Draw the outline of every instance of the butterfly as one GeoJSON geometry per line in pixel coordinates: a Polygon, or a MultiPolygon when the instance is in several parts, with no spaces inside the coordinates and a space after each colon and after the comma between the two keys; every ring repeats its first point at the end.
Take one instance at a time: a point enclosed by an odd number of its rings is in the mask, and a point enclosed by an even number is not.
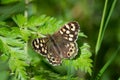
{"type": "Polygon", "coordinates": [[[35,51],[40,54],[44,56],[48,59],[49,63],[53,65],[54,66],[60,65],[62,63],[62,59],[70,59],[74,58],[77,54],[78,52],[78,48],[76,43],[76,39],[77,40],[80,27],[78,23],[79,22],[72,21],[74,22],[70,22],[66,24],[58,30],[58,31],[51,35],[47,35],[46,37],[41,38],[37,38],[32,41],[32,45],[35,51]]]}

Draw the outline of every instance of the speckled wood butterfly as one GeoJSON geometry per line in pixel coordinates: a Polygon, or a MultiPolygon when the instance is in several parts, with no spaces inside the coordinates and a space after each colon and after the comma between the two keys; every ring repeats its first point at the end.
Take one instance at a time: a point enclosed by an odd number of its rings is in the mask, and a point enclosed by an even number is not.
{"type": "Polygon", "coordinates": [[[46,57],[50,63],[50,64],[55,65],[53,66],[60,65],[62,63],[62,59],[64,58],[68,58],[69,59],[73,58],[77,55],[78,51],[77,44],[76,45],[76,40],[78,36],[80,26],[79,25],[77,22],[70,22],[66,24],[62,27],[62,28],[52,35],[47,35],[46,37],[42,38],[38,38],[33,40],[32,44],[36,52],[37,52],[42,55],[46,57]]]}

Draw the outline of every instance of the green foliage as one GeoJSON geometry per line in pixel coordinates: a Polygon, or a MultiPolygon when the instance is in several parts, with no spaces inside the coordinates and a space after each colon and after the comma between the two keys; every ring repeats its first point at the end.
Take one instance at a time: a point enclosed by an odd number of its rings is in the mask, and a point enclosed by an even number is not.
{"type": "Polygon", "coordinates": [[[99,80],[102,75],[107,68],[112,62],[117,55],[120,50],[120,45],[117,50],[115,51],[117,52],[113,52],[115,53],[111,56],[113,57],[110,57],[109,61],[103,66],[97,75],[95,79],[98,80],[99,80]]]}
{"type": "Polygon", "coordinates": [[[1,59],[8,62],[9,66],[9,67],[11,71],[9,74],[14,73],[15,73],[14,76],[16,79],[26,80],[27,78],[26,73],[27,75],[26,71],[25,66],[29,66],[28,65],[25,61],[26,57],[25,59],[24,52],[23,46],[24,48],[24,43],[20,38],[19,29],[16,27],[12,27],[12,28],[1,26],[0,29],[1,36],[0,37],[0,44],[1,42],[0,49],[3,54],[0,56],[0,60],[1,59]]]}
{"type": "Polygon", "coordinates": [[[1,0],[0,3],[0,5],[4,5],[6,6],[0,6],[0,21],[10,18],[12,17],[10,16],[16,13],[19,13],[25,10],[25,7],[24,0],[1,0]],[[8,4],[12,3],[11,4],[13,5],[7,5],[8,4]]]}
{"type": "MultiPolygon", "coordinates": [[[[95,54],[94,65],[92,65],[92,61],[93,62],[91,58],[92,54],[90,51],[90,47],[87,43],[79,41],[83,38],[80,37],[84,37],[87,38],[87,36],[82,32],[79,33],[78,44],[79,50],[78,54],[76,58],[72,60],[63,60],[63,62],[61,66],[59,66],[55,67],[49,64],[48,63],[45,58],[41,56],[34,51],[31,46],[31,41],[35,38],[42,37],[48,34],[52,34],[58,30],[66,21],[62,21],[64,19],[70,20],[74,17],[79,17],[86,18],[85,16],[89,17],[93,14],[91,9],[85,4],[89,1],[80,1],[83,3],[78,3],[77,4],[78,0],[74,1],[58,1],[56,2],[55,0],[49,1],[43,1],[39,3],[46,3],[44,4],[51,3],[48,5],[53,5],[57,3],[60,3],[56,5],[54,5],[58,8],[56,8],[53,6],[50,6],[50,7],[49,10],[47,9],[49,6],[43,5],[38,6],[37,6],[40,11],[40,13],[43,12],[50,12],[51,15],[52,9],[53,9],[54,16],[57,12],[57,15],[59,12],[59,16],[58,16],[61,20],[58,20],[53,17],[48,16],[44,15],[39,16],[31,16],[31,14],[35,11],[37,12],[37,8],[36,10],[34,10],[30,9],[30,14],[27,15],[32,17],[26,17],[21,14],[12,17],[12,21],[11,19],[11,15],[15,15],[17,13],[22,12],[26,9],[27,12],[27,9],[29,14],[29,8],[31,8],[31,5],[22,0],[1,0],[1,4],[5,6],[0,6],[0,36],[0,80],[11,80],[67,80],[85,80],[85,77],[88,72],[89,76],[90,74],[91,80],[99,80],[112,62],[115,58],[117,54],[120,49],[116,50],[116,52],[113,52],[113,54],[104,65],[104,66],[99,62],[97,60],[99,52],[101,48],[101,43],[102,45],[104,35],[109,22],[117,0],[111,1],[112,4],[107,4],[110,2],[107,0],[105,0],[105,4],[101,21],[99,33],[95,48],[95,51],[93,50],[95,54]],[[67,6],[66,3],[71,5],[71,6],[75,5],[71,11],[70,9],[72,8],[67,6]],[[98,69],[97,69],[97,64],[101,65],[103,67],[98,69]],[[43,11],[42,6],[45,7],[43,11]],[[63,13],[62,15],[63,17],[61,17],[61,12],[63,13]],[[65,11],[60,11],[63,9],[65,11]],[[5,22],[2,20],[6,20],[5,22]],[[109,8],[107,7],[110,6],[109,8]]],[[[87,18],[88,24],[86,29],[90,29],[91,26],[88,26],[94,21],[93,18],[94,17],[95,20],[99,18],[95,16],[97,15],[94,15],[92,18],[91,22],[89,24],[89,18],[87,18]]],[[[95,41],[93,36],[95,32],[90,30],[90,34],[92,35],[91,41],[95,41]]],[[[30,0],[34,2],[34,5],[39,4],[37,0],[30,0]]],[[[86,23],[79,21],[81,22],[80,26],[85,26],[82,24],[86,24],[86,23]]],[[[98,24],[96,21],[93,23],[98,24]]],[[[103,60],[100,59],[101,63],[103,60]]],[[[106,49],[103,50],[106,52],[106,49]]],[[[102,58],[104,57],[103,55],[102,58]]]]}
{"type": "Polygon", "coordinates": [[[118,0],[98,0],[94,1],[94,0],[90,1],[86,0],[34,0],[1,0],[0,3],[0,80],[84,80],[88,79],[87,80],[91,78],[91,80],[101,80],[99,79],[106,80],[120,80],[119,72],[120,66],[119,62],[120,62],[119,54],[120,47],[118,48],[120,41],[120,35],[119,37],[120,29],[119,11],[120,5],[119,6],[120,1],[118,0]],[[75,59],[69,60],[64,59],[62,65],[60,66],[54,66],[50,65],[46,59],[40,55],[35,52],[31,46],[31,42],[34,38],[43,37],[48,34],[52,34],[58,30],[65,22],[66,24],[66,20],[68,21],[75,20],[79,22],[80,24],[80,31],[85,31],[85,34],[82,32],[79,33],[79,36],[77,41],[79,50],[78,54],[75,59]],[[99,32],[98,34],[98,27],[100,27],[99,32]],[[101,16],[101,14],[103,8],[103,12],[101,16]],[[24,14],[26,16],[23,16],[23,12],[24,14]],[[45,14],[46,15],[41,15],[41,14],[45,14]],[[100,24],[100,20],[101,18],[101,22],[100,24]],[[53,18],[56,17],[57,19],[53,18]],[[40,16],[35,16],[38,15],[40,16]],[[50,16],[45,16],[48,15],[50,16]],[[90,44],[91,46],[88,45],[90,44]],[[92,60],[91,58],[92,55],[92,60]]]}
{"type": "MultiPolygon", "coordinates": [[[[81,51],[81,55],[79,59],[76,60],[81,61],[79,63],[81,64],[80,67],[81,70],[86,72],[87,73],[88,72],[91,76],[92,69],[91,71],[92,66],[91,62],[92,64],[92,60],[89,58],[93,55],[92,54],[90,51],[90,46],[86,43],[85,42],[81,48],[80,46],[81,51]]],[[[75,64],[78,65],[80,64],[75,64]]]]}
{"type": "Polygon", "coordinates": [[[73,64],[71,66],[76,70],[80,69],[82,71],[87,73],[88,72],[91,76],[92,72],[92,69],[91,71],[92,66],[91,62],[92,64],[92,60],[89,58],[93,55],[92,54],[90,51],[90,46],[86,43],[84,43],[80,48],[81,52],[80,57],[79,55],[78,59],[73,60],[69,61],[71,60],[66,60],[64,64],[65,66],[69,67],[70,66],[69,63],[73,64]]]}
{"type": "MultiPolygon", "coordinates": [[[[64,22],[60,20],[56,20],[55,18],[43,15],[42,15],[39,17],[33,16],[28,19],[23,16],[23,15],[20,14],[15,16],[14,15],[13,19],[17,26],[15,27],[7,25],[3,22],[1,22],[0,33],[0,52],[2,53],[0,57],[1,60],[6,61],[7,61],[8,65],[8,66],[10,70],[9,74],[11,78],[10,80],[26,80],[30,79],[37,80],[49,80],[47,79],[52,80],[54,79],[59,80],[64,80],[68,78],[69,76],[69,74],[67,77],[66,73],[66,71],[68,75],[69,73],[72,70],[70,70],[70,66],[73,66],[73,70],[72,73],[75,74],[70,77],[73,80],[77,80],[78,78],[74,76],[78,76],[74,73],[79,70],[80,70],[91,75],[92,70],[91,69],[92,65],[92,61],[90,58],[92,54],[91,53],[89,50],[89,46],[86,42],[82,47],[79,46],[77,47],[80,47],[79,52],[80,56],[74,60],[66,60],[64,61],[62,66],[54,67],[46,63],[42,57],[36,53],[35,53],[31,47],[31,40],[37,37],[43,37],[40,35],[51,34],[52,34],[60,28],[65,22],[64,22]],[[69,66],[69,63],[71,62],[74,64],[69,66]],[[64,74],[61,72],[61,68],[63,70],[64,74]],[[46,73],[47,75],[49,77],[46,77],[46,73]],[[67,66],[69,69],[66,69],[67,66]]],[[[79,37],[81,36],[86,37],[83,33],[80,33],[79,37]]]]}
{"type": "Polygon", "coordinates": [[[113,53],[113,55],[105,64],[100,70],[96,75],[96,71],[94,70],[96,70],[96,66],[97,62],[96,60],[98,55],[98,51],[100,50],[101,45],[105,32],[108,25],[108,23],[112,14],[113,11],[116,3],[117,1],[118,0],[114,0],[110,6],[111,6],[108,12],[108,13],[107,15],[108,2],[110,1],[106,0],[105,1],[105,3],[102,16],[100,27],[98,37],[96,44],[95,51],[95,55],[94,68],[93,75],[91,79],[94,80],[92,79],[99,80],[100,78],[103,74],[107,68],[112,62],[120,49],[120,48],[119,46],[115,53],[113,53]]]}

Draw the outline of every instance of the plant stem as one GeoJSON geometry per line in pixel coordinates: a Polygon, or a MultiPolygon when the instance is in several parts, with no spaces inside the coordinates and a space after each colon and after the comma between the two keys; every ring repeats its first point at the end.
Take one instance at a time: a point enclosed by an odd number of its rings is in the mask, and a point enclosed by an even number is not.
{"type": "MultiPolygon", "coordinates": [[[[117,1],[118,0],[114,0],[110,9],[108,16],[106,18],[107,18],[105,22],[105,16],[107,7],[108,0],[106,0],[105,3],[105,4],[102,17],[100,28],[98,37],[95,49],[95,57],[94,61],[95,59],[94,64],[94,68],[93,75],[91,79],[95,79],[95,76],[97,71],[96,70],[96,65],[97,61],[96,58],[97,60],[97,55],[101,45],[104,35],[106,29],[111,16],[114,8],[117,1]]],[[[110,61],[108,61],[99,72],[97,75],[96,80],[100,80],[98,78],[99,75],[100,77],[107,68],[110,64],[110,61]]]]}
{"type": "Polygon", "coordinates": [[[71,80],[72,72],[72,64],[71,66],[72,62],[70,59],[69,64],[67,71],[67,76],[68,76],[67,80],[71,80]]]}
{"type": "MultiPolygon", "coordinates": [[[[117,1],[118,0],[114,0],[112,4],[112,6],[110,10],[109,14],[106,20],[103,31],[103,34],[101,38],[101,41],[103,40],[103,37],[106,29],[111,16],[114,9],[115,5],[117,1]]],[[[101,43],[101,42],[100,42],[100,43],[101,43]]]]}
{"type": "Polygon", "coordinates": [[[99,33],[96,45],[95,50],[95,54],[96,56],[98,52],[102,41],[101,40],[102,33],[103,31],[102,32],[103,28],[105,17],[107,6],[108,0],[105,0],[105,4],[103,12],[102,18],[100,26],[99,33]]]}
{"type": "Polygon", "coordinates": [[[105,16],[107,7],[108,0],[105,0],[104,8],[103,11],[102,18],[99,31],[98,38],[96,44],[95,50],[95,54],[93,66],[93,71],[92,75],[91,80],[94,80],[97,72],[96,69],[96,68],[97,64],[96,66],[97,60],[97,56],[101,43],[100,39],[101,41],[101,37],[103,30],[102,32],[104,23],[105,20],[105,16]]]}
{"type": "Polygon", "coordinates": [[[95,79],[95,80],[99,80],[102,75],[105,71],[115,58],[120,49],[120,45],[117,50],[116,50],[108,61],[101,69],[97,75],[95,79]]]}
{"type": "Polygon", "coordinates": [[[28,8],[29,0],[25,0],[25,8],[26,8],[24,12],[24,15],[27,19],[28,17],[28,8]]]}

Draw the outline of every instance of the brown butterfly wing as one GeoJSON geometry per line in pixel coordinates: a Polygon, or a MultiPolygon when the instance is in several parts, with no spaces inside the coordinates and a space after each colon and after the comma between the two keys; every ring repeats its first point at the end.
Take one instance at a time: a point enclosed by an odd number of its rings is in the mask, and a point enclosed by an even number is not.
{"type": "Polygon", "coordinates": [[[49,40],[50,39],[48,43],[47,44],[48,48],[48,52],[47,56],[46,56],[48,60],[52,65],[57,66],[55,65],[60,65],[62,61],[61,60],[61,56],[60,58],[59,52],[56,45],[54,44],[54,40],[53,42],[50,36],[49,40]]]}
{"type": "Polygon", "coordinates": [[[78,36],[79,30],[80,30],[80,26],[79,26],[78,22],[70,22],[66,24],[59,30],[59,31],[54,34],[54,36],[58,35],[56,36],[62,36],[63,39],[65,39],[70,42],[75,42],[78,36]]]}
{"type": "Polygon", "coordinates": [[[48,36],[44,38],[40,38],[34,39],[32,43],[35,50],[36,51],[40,54],[41,54],[47,58],[49,62],[53,65],[60,65],[62,61],[61,59],[64,58],[72,58],[76,56],[78,51],[77,44],[76,45],[76,40],[78,36],[79,28],[79,24],[76,22],[71,22],[67,24],[66,24],[57,32],[51,36],[52,35],[48,35],[48,36]]]}
{"type": "Polygon", "coordinates": [[[60,65],[61,63],[61,57],[59,55],[58,49],[57,51],[55,44],[54,46],[54,41],[53,43],[50,36],[48,36],[44,38],[40,38],[34,39],[32,43],[34,48],[36,52],[46,57],[50,63],[50,64],[55,65],[60,65]]]}
{"type": "Polygon", "coordinates": [[[78,52],[77,43],[76,45],[76,40],[78,36],[80,26],[79,25],[77,22],[72,22],[65,24],[58,32],[53,35],[55,42],[58,46],[58,50],[60,51],[60,54],[62,58],[72,58],[76,56],[78,52]]]}
{"type": "Polygon", "coordinates": [[[38,53],[44,56],[46,56],[48,53],[48,46],[45,44],[50,40],[46,37],[44,38],[38,38],[33,40],[32,43],[34,50],[38,53]]]}

